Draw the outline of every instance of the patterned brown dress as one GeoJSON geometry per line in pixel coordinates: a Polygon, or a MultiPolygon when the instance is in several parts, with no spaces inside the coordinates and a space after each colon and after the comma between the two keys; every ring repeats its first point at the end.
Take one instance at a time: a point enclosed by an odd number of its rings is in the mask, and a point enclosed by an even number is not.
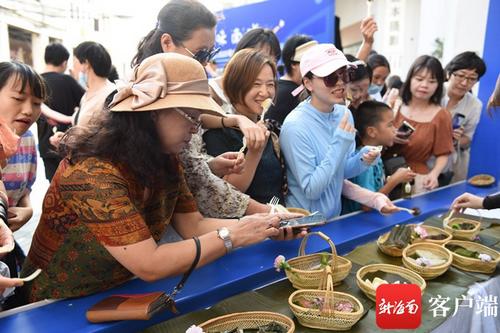
{"type": "Polygon", "coordinates": [[[120,284],[134,276],[110,255],[104,246],[123,246],[136,243],[152,237],[158,242],[174,213],[187,213],[197,211],[196,203],[185,182],[182,168],[178,166],[178,175],[169,180],[164,189],[152,191],[148,199],[144,201],[144,187],[138,184],[128,169],[97,158],[88,158],[73,165],[67,160],[62,161],[52,181],[44,200],[42,216],[33,238],[33,242],[23,268],[22,276],[26,276],[37,268],[41,268],[42,272],[39,277],[24,286],[22,292],[26,301],[32,302],[48,298],[78,297],[105,290],[120,284]]]}

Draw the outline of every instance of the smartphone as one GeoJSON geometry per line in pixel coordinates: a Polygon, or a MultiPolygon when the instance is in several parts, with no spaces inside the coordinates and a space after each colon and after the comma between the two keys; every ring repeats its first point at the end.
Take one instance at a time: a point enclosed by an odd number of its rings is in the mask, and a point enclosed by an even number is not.
{"type": "Polygon", "coordinates": [[[398,128],[398,137],[402,138],[403,139],[407,139],[415,132],[415,128],[410,124],[406,121],[403,121],[402,125],[398,128]]]}
{"type": "Polygon", "coordinates": [[[463,126],[463,125],[465,121],[465,115],[458,113],[456,114],[455,114],[452,120],[452,123],[453,129],[457,129],[463,126]]]}
{"type": "Polygon", "coordinates": [[[326,224],[326,219],[324,215],[320,213],[317,213],[302,217],[298,218],[294,218],[280,221],[280,227],[304,228],[307,228],[326,224]]]}

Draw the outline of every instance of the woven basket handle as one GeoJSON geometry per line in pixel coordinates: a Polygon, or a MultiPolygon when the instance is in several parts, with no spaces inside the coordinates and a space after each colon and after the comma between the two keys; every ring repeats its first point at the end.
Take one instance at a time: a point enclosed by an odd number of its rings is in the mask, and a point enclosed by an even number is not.
{"type": "Polygon", "coordinates": [[[321,232],[311,232],[306,234],[302,240],[299,250],[298,256],[304,256],[305,254],[305,250],[309,237],[313,235],[316,235],[320,237],[327,242],[330,246],[333,257],[330,264],[331,269],[333,272],[334,267],[334,263],[336,260],[337,255],[336,248],[334,244],[328,236],[321,232]]]}
{"type": "Polygon", "coordinates": [[[448,225],[449,222],[452,217],[453,213],[454,215],[454,210],[451,210],[450,212],[443,220],[445,226],[448,225]]]}
{"type": "Polygon", "coordinates": [[[335,302],[334,295],[335,295],[333,287],[333,275],[331,270],[330,267],[326,267],[327,276],[326,277],[326,290],[324,302],[324,306],[322,310],[323,315],[333,316],[334,314],[334,308],[335,302]]]}

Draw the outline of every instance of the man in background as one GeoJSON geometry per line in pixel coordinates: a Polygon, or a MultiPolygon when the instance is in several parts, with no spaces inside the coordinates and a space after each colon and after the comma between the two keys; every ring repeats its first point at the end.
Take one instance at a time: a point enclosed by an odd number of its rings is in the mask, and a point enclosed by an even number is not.
{"type": "MultiPolygon", "coordinates": [[[[46,103],[49,108],[67,116],[71,117],[79,103],[85,91],[72,76],[63,74],[66,70],[69,57],[69,52],[62,44],[56,43],[52,43],[47,46],[45,50],[45,59],[46,67],[42,76],[45,80],[48,92],[48,98],[46,103]]],[[[49,142],[49,138],[57,131],[64,132],[70,125],[59,123],[43,115],[42,114],[37,122],[40,155],[44,161],[46,177],[50,182],[61,160],[56,150],[49,142]]]]}

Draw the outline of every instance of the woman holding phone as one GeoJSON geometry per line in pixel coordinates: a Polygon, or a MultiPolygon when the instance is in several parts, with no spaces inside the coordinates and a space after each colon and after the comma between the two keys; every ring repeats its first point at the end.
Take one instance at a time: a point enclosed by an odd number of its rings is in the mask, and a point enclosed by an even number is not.
{"type": "Polygon", "coordinates": [[[438,187],[438,177],[447,164],[449,156],[453,151],[451,116],[440,104],[443,91],[444,74],[441,64],[437,58],[431,56],[423,55],[416,59],[409,70],[401,91],[402,103],[400,109],[396,110],[395,125],[399,130],[395,143],[399,143],[388,154],[395,153],[402,155],[411,169],[417,173],[412,193],[416,194],[431,190],[438,187]],[[435,162],[433,166],[428,165],[432,160],[435,156],[435,162]]]}

